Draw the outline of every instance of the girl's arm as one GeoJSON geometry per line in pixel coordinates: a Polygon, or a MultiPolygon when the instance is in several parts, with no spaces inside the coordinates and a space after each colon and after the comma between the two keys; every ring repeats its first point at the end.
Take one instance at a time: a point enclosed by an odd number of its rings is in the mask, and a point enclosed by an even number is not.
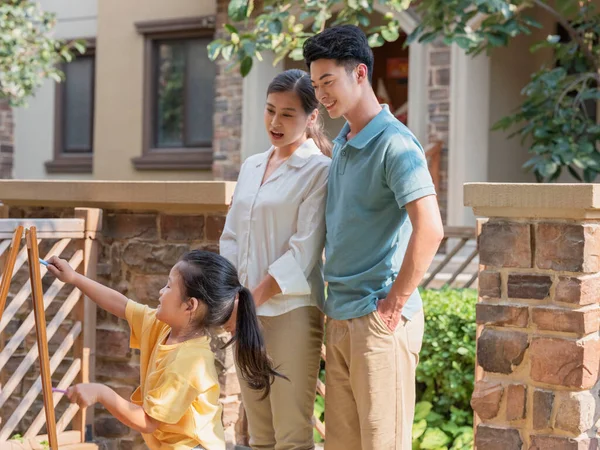
{"type": "Polygon", "coordinates": [[[78,273],[71,267],[67,261],[54,256],[48,260],[48,271],[52,273],[55,277],[64,282],[75,286],[86,296],[99,306],[110,313],[120,318],[125,319],[126,317],[125,313],[128,300],[125,296],[114,290],[100,284],[78,273]]]}
{"type": "Polygon", "coordinates": [[[124,399],[107,386],[100,384],[93,383],[91,384],[79,384],[68,389],[67,396],[72,403],[76,403],[82,408],[91,406],[97,402],[101,403],[111,414],[126,426],[141,433],[148,434],[154,433],[160,423],[146,414],[142,407],[124,399]]]}

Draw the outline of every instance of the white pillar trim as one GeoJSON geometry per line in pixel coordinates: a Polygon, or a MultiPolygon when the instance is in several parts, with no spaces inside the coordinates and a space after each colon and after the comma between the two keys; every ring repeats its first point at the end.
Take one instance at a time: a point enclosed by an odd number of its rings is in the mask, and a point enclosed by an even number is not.
{"type": "Polygon", "coordinates": [[[471,209],[464,207],[463,185],[467,182],[488,180],[489,119],[490,97],[490,58],[485,55],[473,57],[467,55],[455,43],[451,50],[450,101],[450,118],[448,156],[448,193],[447,224],[454,226],[475,226],[475,219],[471,209]]]}

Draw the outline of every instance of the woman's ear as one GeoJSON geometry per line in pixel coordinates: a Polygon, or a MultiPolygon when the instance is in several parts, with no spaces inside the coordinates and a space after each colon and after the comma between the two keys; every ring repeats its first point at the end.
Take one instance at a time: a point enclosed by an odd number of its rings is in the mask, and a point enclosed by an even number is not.
{"type": "Polygon", "coordinates": [[[311,127],[315,126],[318,122],[319,114],[319,112],[317,108],[314,110],[309,117],[308,126],[311,127]]]}

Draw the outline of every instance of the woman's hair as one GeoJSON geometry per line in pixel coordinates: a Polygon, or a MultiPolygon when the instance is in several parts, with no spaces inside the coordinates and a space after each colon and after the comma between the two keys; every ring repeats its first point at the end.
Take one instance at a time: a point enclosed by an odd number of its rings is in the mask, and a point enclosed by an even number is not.
{"type": "Polygon", "coordinates": [[[194,250],[183,255],[177,267],[182,281],[184,294],[188,298],[194,297],[206,305],[206,313],[198,327],[216,327],[224,325],[232,315],[236,300],[239,296],[236,329],[234,336],[225,346],[235,342],[235,358],[242,377],[246,380],[251,388],[257,390],[264,390],[264,398],[268,395],[275,376],[284,377],[275,371],[267,354],[265,345],[256,313],[254,301],[251,292],[240,284],[235,267],[225,258],[213,252],[194,250]]]}
{"type": "MultiPolygon", "coordinates": [[[[311,82],[310,77],[307,73],[299,69],[290,69],[279,74],[273,79],[268,88],[267,95],[272,93],[293,92],[299,97],[305,114],[310,115],[317,108],[319,104],[316,98],[314,89],[311,82]]],[[[314,124],[307,129],[307,136],[313,139],[324,155],[331,156],[332,144],[325,134],[320,116],[314,124]]]]}

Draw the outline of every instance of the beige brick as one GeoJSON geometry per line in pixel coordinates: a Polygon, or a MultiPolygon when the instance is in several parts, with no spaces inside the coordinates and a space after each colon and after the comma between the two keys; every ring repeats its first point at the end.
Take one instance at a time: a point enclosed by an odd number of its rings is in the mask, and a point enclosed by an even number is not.
{"type": "Polygon", "coordinates": [[[506,419],[509,421],[514,421],[524,419],[526,414],[527,390],[527,385],[514,384],[507,387],[506,414],[506,419]]]}
{"type": "Polygon", "coordinates": [[[501,294],[501,280],[500,273],[496,271],[484,270],[479,273],[478,282],[479,296],[485,298],[487,297],[492,298],[500,298],[501,294]]]}
{"type": "Polygon", "coordinates": [[[496,330],[485,328],[482,333],[478,342],[477,355],[478,364],[486,371],[498,373],[509,374],[522,362],[525,352],[528,347],[528,337],[526,333],[512,331],[496,330]]]}
{"type": "Polygon", "coordinates": [[[509,298],[544,300],[549,296],[552,281],[551,277],[547,275],[525,274],[510,274],[508,278],[507,287],[507,294],[509,298]]]}
{"type": "Polygon", "coordinates": [[[515,327],[526,328],[528,324],[529,313],[527,307],[518,306],[478,303],[476,306],[476,320],[478,324],[484,324],[509,327],[515,327]]]}
{"type": "Polygon", "coordinates": [[[504,221],[490,221],[483,224],[481,233],[478,240],[480,252],[480,263],[486,266],[498,267],[531,268],[531,247],[530,228],[529,224],[504,221]]]}
{"type": "Polygon", "coordinates": [[[500,404],[504,393],[504,388],[501,383],[478,381],[475,385],[474,391],[470,402],[474,412],[478,414],[481,419],[486,420],[492,419],[496,417],[500,408],[500,404]]]}
{"type": "Polygon", "coordinates": [[[579,311],[569,310],[557,307],[537,307],[532,309],[532,322],[541,330],[555,331],[576,333],[581,336],[594,332],[597,332],[599,328],[600,310],[596,308],[591,310],[579,311]]]}
{"type": "Polygon", "coordinates": [[[583,389],[589,389],[595,385],[598,378],[598,374],[600,355],[600,341],[596,339],[589,339],[578,341],[556,338],[537,337],[533,339],[530,349],[531,367],[530,371],[531,378],[535,381],[552,385],[583,389]]]}
{"type": "Polygon", "coordinates": [[[555,301],[580,305],[586,305],[600,302],[600,277],[594,276],[596,277],[584,277],[580,278],[572,277],[560,277],[556,286],[555,301]]]}
{"type": "Polygon", "coordinates": [[[559,271],[582,272],[588,273],[600,271],[600,228],[596,225],[590,225],[566,223],[541,223],[536,225],[535,239],[536,245],[535,262],[537,267],[541,269],[550,269],[559,271]]]}

